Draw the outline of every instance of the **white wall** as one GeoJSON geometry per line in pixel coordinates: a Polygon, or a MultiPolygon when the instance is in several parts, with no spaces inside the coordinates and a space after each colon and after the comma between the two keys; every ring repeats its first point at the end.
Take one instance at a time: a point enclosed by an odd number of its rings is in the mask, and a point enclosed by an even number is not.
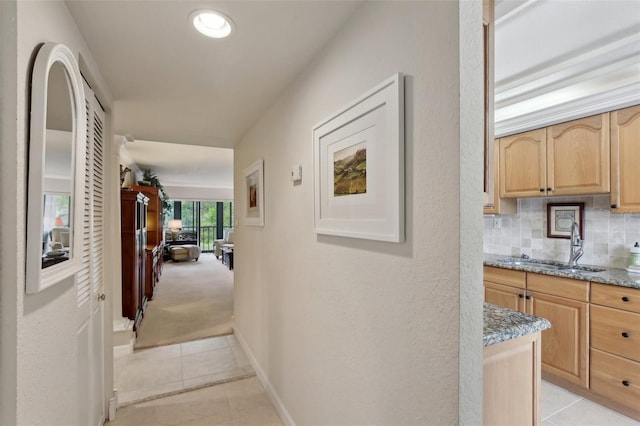
{"type": "Polygon", "coordinates": [[[599,195],[597,196],[518,199],[518,214],[499,216],[499,226],[494,228],[494,217],[487,217],[484,221],[484,252],[512,256],[519,256],[523,253],[534,258],[567,262],[569,257],[570,243],[568,239],[547,238],[547,203],[568,202],[585,203],[584,228],[584,254],[578,262],[614,268],[624,268],[628,265],[629,249],[636,242],[640,242],[640,214],[612,214],[610,208],[611,201],[609,195],[599,195]]]}
{"type": "MultiPolygon", "coordinates": [[[[265,158],[265,227],[238,226],[236,235],[234,312],[236,327],[292,420],[298,424],[457,424],[459,417],[459,374],[467,375],[467,384],[475,391],[481,390],[481,322],[481,187],[460,188],[460,105],[470,109],[467,117],[473,124],[465,136],[481,141],[481,81],[479,65],[466,71],[476,102],[462,102],[460,92],[458,2],[366,2],[326,48],[236,146],[234,155],[236,212],[244,211],[243,170],[258,158],[265,158]],[[406,243],[396,244],[314,234],[311,126],[396,72],[406,73],[406,243]],[[459,358],[461,272],[468,281],[464,287],[466,303],[470,294],[477,294],[475,309],[464,314],[474,325],[462,332],[464,342],[474,341],[463,363],[459,358]],[[460,257],[461,197],[466,226],[477,224],[462,261],[460,257]],[[295,186],[289,180],[290,167],[300,162],[303,168],[303,182],[295,186]]],[[[480,421],[481,391],[466,396],[460,419],[480,421]]],[[[464,174],[470,182],[481,182],[481,159],[464,174]]],[[[480,38],[480,7],[463,1],[460,7],[470,9],[480,38]]],[[[481,158],[481,142],[474,151],[481,158]]]]}
{"type": "MultiPolygon", "coordinates": [[[[26,178],[27,168],[28,90],[31,64],[35,47],[40,43],[51,41],[66,44],[76,55],[81,54],[92,74],[93,80],[100,82],[104,94],[106,86],[64,3],[60,2],[24,2],[2,1],[0,5],[2,23],[1,32],[2,121],[0,199],[5,201],[0,213],[0,274],[2,281],[0,288],[0,384],[0,424],[60,424],[71,425],[76,424],[78,393],[76,330],[78,326],[76,315],[76,291],[73,277],[35,295],[25,295],[25,256],[26,178]]],[[[110,105],[110,99],[102,98],[106,105],[110,105]]]]}

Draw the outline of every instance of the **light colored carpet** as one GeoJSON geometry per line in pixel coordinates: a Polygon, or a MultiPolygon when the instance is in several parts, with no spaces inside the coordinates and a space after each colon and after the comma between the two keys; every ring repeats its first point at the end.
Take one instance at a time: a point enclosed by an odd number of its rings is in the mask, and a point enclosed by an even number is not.
{"type": "Polygon", "coordinates": [[[149,302],[143,319],[139,328],[135,348],[137,349],[177,343],[232,333],[232,315],[233,273],[210,253],[203,253],[198,261],[166,262],[153,300],[149,302]]]}

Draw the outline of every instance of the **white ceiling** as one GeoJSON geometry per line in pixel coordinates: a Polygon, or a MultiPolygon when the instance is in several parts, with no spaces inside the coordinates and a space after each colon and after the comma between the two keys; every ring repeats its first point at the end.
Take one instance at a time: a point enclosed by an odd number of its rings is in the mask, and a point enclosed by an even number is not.
{"type": "MultiPolygon", "coordinates": [[[[358,1],[162,1],[127,1],[68,0],[67,4],[108,84],[114,98],[114,126],[116,134],[132,134],[136,142],[125,147],[141,168],[152,168],[163,184],[200,186],[205,182],[228,182],[231,177],[231,156],[225,153],[228,164],[214,163],[221,151],[202,152],[203,147],[231,148],[332,38],[362,2],[358,1]],[[192,10],[209,6],[230,16],[236,24],[236,31],[228,40],[209,39],[195,32],[187,18],[192,10]],[[218,176],[224,169],[230,174],[225,178],[218,176]]],[[[496,0],[496,133],[533,126],[555,114],[561,119],[590,110],[594,101],[607,106],[598,96],[606,92],[611,99],[640,102],[640,0],[496,0]]]]}

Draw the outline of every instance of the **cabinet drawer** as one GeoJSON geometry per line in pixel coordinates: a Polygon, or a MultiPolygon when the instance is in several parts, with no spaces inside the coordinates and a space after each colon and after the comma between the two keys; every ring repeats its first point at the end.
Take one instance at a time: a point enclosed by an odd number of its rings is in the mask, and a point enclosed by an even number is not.
{"type": "Polygon", "coordinates": [[[484,268],[484,281],[487,281],[519,288],[526,288],[526,272],[486,266],[484,268]]]}
{"type": "Polygon", "coordinates": [[[629,288],[596,283],[591,283],[591,303],[602,305],[634,312],[640,313],[640,289],[629,288]]]}
{"type": "Polygon", "coordinates": [[[590,387],[593,392],[599,394],[630,408],[640,414],[640,376],[640,363],[635,362],[607,353],[592,349],[591,352],[590,383],[590,387]]]}
{"type": "Polygon", "coordinates": [[[527,273],[527,289],[534,291],[566,298],[588,302],[589,283],[586,281],[551,276],[533,273],[527,273]]]}
{"type": "Polygon", "coordinates": [[[636,361],[640,361],[640,314],[632,313],[595,305],[591,305],[591,347],[625,357],[636,361]]]}

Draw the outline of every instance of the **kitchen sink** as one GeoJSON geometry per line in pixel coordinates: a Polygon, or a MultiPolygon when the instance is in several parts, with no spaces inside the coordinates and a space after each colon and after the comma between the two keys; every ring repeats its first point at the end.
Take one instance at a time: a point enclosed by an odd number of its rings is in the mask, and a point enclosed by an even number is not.
{"type": "Polygon", "coordinates": [[[553,270],[571,273],[596,273],[605,271],[605,268],[601,268],[589,266],[578,265],[571,267],[565,264],[547,263],[543,261],[534,261],[517,258],[506,258],[497,260],[497,262],[509,265],[524,266],[533,267],[541,269],[553,270]]]}

